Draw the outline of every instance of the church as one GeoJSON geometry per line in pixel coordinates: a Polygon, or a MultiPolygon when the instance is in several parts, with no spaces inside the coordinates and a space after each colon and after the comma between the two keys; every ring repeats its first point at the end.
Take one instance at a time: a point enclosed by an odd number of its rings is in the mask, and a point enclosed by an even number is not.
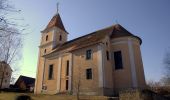
{"type": "Polygon", "coordinates": [[[55,14],[46,27],[41,33],[41,41],[39,47],[39,52],[36,79],[34,93],[37,94],[51,94],[70,93],[75,95],[78,91],[80,95],[101,95],[108,96],[118,92],[125,89],[142,89],[146,87],[143,65],[141,53],[140,46],[142,42],[141,38],[133,34],[128,31],[122,26],[120,24],[116,24],[109,27],[104,28],[80,37],[76,38],[72,40],[68,41],[69,32],[67,32],[64,26],[59,13],[55,14]]]}

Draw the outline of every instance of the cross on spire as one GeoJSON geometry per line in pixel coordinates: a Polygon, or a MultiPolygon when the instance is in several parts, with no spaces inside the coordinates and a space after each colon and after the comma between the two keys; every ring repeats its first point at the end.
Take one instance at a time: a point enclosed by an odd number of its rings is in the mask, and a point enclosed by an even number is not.
{"type": "Polygon", "coordinates": [[[59,12],[59,3],[58,1],[56,5],[57,9],[57,15],[59,12]]]}

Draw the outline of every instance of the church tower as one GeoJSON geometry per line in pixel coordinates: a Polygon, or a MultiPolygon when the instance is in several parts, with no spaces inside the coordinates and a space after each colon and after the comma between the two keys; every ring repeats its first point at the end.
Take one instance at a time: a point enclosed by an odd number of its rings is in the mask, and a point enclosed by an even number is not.
{"type": "Polygon", "coordinates": [[[42,32],[41,30],[42,35],[41,33],[41,40],[39,48],[38,67],[37,65],[37,75],[36,80],[37,78],[35,85],[36,89],[35,87],[35,93],[41,93],[41,92],[43,88],[43,84],[42,84],[44,76],[43,75],[45,63],[45,58],[41,57],[43,56],[50,53],[51,52],[58,46],[62,45],[63,43],[67,42],[67,36],[68,34],[63,24],[60,16],[58,12],[57,14],[55,14],[46,27],[42,32]]]}
{"type": "Polygon", "coordinates": [[[67,41],[67,37],[68,33],[67,33],[63,24],[60,16],[58,12],[51,20],[43,31],[40,32],[42,32],[41,43],[41,47],[43,47],[44,49],[44,53],[46,49],[46,53],[48,53],[56,47],[60,45],[61,45],[67,41]],[[45,48],[46,46],[48,48],[45,48]]]}

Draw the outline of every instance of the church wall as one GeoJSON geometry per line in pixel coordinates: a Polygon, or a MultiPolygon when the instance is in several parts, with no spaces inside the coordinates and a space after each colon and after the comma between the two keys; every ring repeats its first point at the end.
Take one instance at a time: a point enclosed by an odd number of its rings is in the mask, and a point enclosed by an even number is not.
{"type": "Polygon", "coordinates": [[[80,84],[80,94],[94,95],[98,95],[101,90],[97,87],[99,87],[98,80],[99,76],[98,78],[98,62],[97,47],[95,44],[94,46],[90,46],[82,49],[77,50],[73,52],[73,79],[72,83],[73,83],[72,85],[73,93],[77,93],[75,91],[77,88],[79,82],[80,84]],[[86,79],[86,69],[89,69],[87,68],[92,68],[92,79],[86,79]],[[88,50],[91,49],[92,51],[92,59],[86,60],[86,50],[88,50]],[[80,83],[79,81],[80,79],[80,83]]]}
{"type": "Polygon", "coordinates": [[[47,33],[42,33],[41,45],[43,45],[47,43],[52,41],[53,32],[51,31],[47,33]],[[48,40],[46,42],[46,37],[48,34],[48,40]]]}
{"type": "Polygon", "coordinates": [[[44,85],[44,87],[45,85],[47,89],[42,92],[44,93],[55,94],[57,91],[57,83],[58,79],[57,81],[58,67],[58,59],[57,58],[55,59],[50,59],[52,60],[46,59],[45,65],[44,80],[42,81],[44,85]],[[50,81],[48,78],[49,72],[49,66],[52,65],[53,65],[53,77],[50,81]]]}
{"type": "Polygon", "coordinates": [[[138,41],[135,39],[132,40],[134,41],[133,44],[134,51],[135,61],[136,68],[137,78],[138,86],[137,87],[141,88],[145,88],[146,86],[144,74],[144,72],[142,60],[140,48],[140,44],[139,41],[138,41]]]}
{"type": "Polygon", "coordinates": [[[44,67],[44,63],[45,59],[41,56],[45,55],[43,54],[47,54],[51,52],[52,48],[52,43],[50,43],[52,40],[52,32],[47,33],[42,33],[41,41],[41,45],[39,46],[43,46],[39,48],[39,54],[37,68],[37,73],[35,85],[35,93],[41,93],[42,91],[42,86],[43,88],[42,84],[43,78],[44,67]],[[48,41],[46,41],[46,35],[48,34],[48,41]],[[45,48],[46,49],[46,53],[45,52],[45,48]]]}
{"type": "Polygon", "coordinates": [[[66,80],[70,79],[67,77],[70,77],[66,75],[67,59],[68,60],[70,65],[70,59],[69,55],[63,55],[62,57],[62,61],[61,74],[61,85],[60,92],[65,92],[66,90],[66,80]]]}
{"type": "Polygon", "coordinates": [[[104,95],[113,95],[113,83],[114,85],[113,80],[113,71],[111,57],[111,53],[110,40],[108,36],[106,36],[103,41],[103,61],[104,59],[103,64],[104,62],[103,66],[103,70],[104,74],[103,72],[104,76],[104,87],[103,85],[104,89],[104,95]],[[107,59],[107,52],[106,54],[107,50],[109,54],[109,59],[107,59]]]}
{"type": "Polygon", "coordinates": [[[114,81],[115,85],[114,86],[116,91],[119,90],[127,88],[144,88],[146,86],[145,82],[143,66],[141,54],[140,48],[140,44],[138,39],[133,37],[123,37],[121,38],[117,38],[112,40],[112,52],[113,66],[115,69],[114,55],[114,51],[118,51],[121,50],[122,54],[123,65],[123,69],[114,70],[113,77],[114,75],[114,81]]]}
{"type": "Polygon", "coordinates": [[[112,59],[113,63],[112,61],[113,65],[112,63],[113,68],[114,84],[114,88],[116,91],[121,89],[130,88],[132,87],[131,69],[129,57],[130,56],[129,54],[129,50],[127,40],[128,42],[127,38],[118,38],[120,39],[116,39],[112,40],[111,49],[112,47],[112,59]],[[115,70],[114,54],[115,51],[121,51],[122,55],[122,57],[123,69],[119,69],[115,70]]]}
{"type": "Polygon", "coordinates": [[[43,73],[44,63],[44,59],[45,58],[41,57],[41,52],[39,49],[39,54],[37,68],[37,72],[36,77],[35,86],[34,93],[38,94],[41,93],[42,87],[42,83],[43,73]]]}
{"type": "Polygon", "coordinates": [[[54,29],[55,34],[56,33],[58,33],[53,36],[55,37],[53,37],[55,42],[57,43],[61,43],[61,44],[67,41],[67,33],[56,27],[54,29]],[[60,41],[59,42],[60,36],[61,35],[62,36],[62,40],[60,41]]]}

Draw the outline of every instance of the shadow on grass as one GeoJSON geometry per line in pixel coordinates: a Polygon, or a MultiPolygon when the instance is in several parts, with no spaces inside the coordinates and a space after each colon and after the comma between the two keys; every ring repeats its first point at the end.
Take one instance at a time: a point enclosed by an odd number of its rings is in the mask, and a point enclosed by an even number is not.
{"type": "Polygon", "coordinates": [[[16,100],[31,100],[31,97],[27,95],[21,95],[17,97],[16,100]]]}

